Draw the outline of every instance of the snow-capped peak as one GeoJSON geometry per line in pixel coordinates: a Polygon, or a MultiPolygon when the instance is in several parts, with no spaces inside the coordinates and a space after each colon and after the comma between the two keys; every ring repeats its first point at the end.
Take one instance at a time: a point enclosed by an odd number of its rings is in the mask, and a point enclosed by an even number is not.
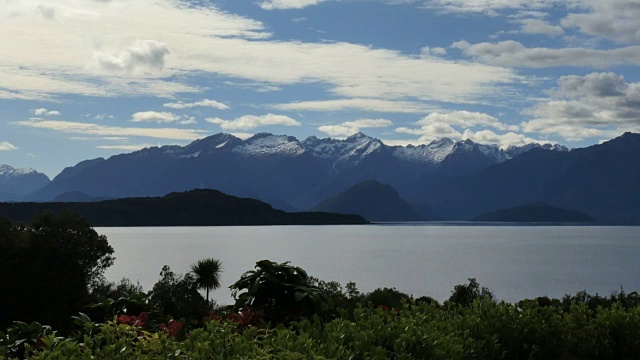
{"type": "MultiPolygon", "coordinates": [[[[496,162],[502,162],[537,147],[550,150],[567,151],[565,147],[557,145],[549,145],[531,144],[520,147],[512,146],[506,149],[501,149],[498,145],[478,144],[469,139],[455,141],[449,138],[442,138],[434,140],[428,144],[416,146],[411,145],[403,146],[387,146],[380,140],[358,132],[344,139],[309,137],[302,142],[292,136],[260,133],[244,140],[229,134],[220,133],[196,141],[184,147],[174,146],[160,148],[168,155],[183,159],[201,157],[220,152],[231,152],[248,156],[265,156],[269,155],[292,156],[298,156],[306,152],[312,156],[327,163],[338,171],[346,167],[357,166],[364,159],[374,154],[380,154],[393,157],[404,162],[437,166],[453,154],[465,153],[476,154],[492,159],[496,162]]],[[[137,152],[143,154],[145,150],[137,152]]]]}
{"type": "Polygon", "coordinates": [[[8,177],[19,176],[38,173],[37,172],[37,171],[31,168],[15,168],[9,165],[3,164],[5,165],[0,165],[0,176],[8,177]]]}
{"type": "Polygon", "coordinates": [[[454,141],[448,138],[442,138],[440,139],[434,140],[430,143],[426,145],[412,146],[410,145],[405,147],[399,146],[394,149],[393,153],[396,158],[411,162],[418,162],[434,164],[442,162],[453,150],[455,145],[454,141]]]}
{"type": "Polygon", "coordinates": [[[233,151],[245,154],[262,156],[269,155],[298,155],[304,153],[305,150],[300,142],[294,137],[283,135],[275,135],[267,133],[261,133],[255,135],[248,139],[241,145],[234,147],[233,151]]]}
{"type": "Polygon", "coordinates": [[[378,152],[386,146],[379,140],[371,137],[359,132],[343,140],[329,138],[319,139],[314,136],[307,138],[303,143],[304,148],[316,157],[322,159],[331,163],[333,168],[337,170],[347,164],[356,165],[364,158],[371,154],[378,152]]]}

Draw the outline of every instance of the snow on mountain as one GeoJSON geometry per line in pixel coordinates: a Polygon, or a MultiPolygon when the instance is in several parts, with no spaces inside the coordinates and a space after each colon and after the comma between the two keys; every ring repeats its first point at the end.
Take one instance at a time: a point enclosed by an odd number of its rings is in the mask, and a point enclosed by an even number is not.
{"type": "Polygon", "coordinates": [[[196,157],[215,152],[219,152],[232,151],[237,146],[244,142],[240,139],[230,134],[220,133],[195,141],[181,149],[179,156],[188,156],[193,154],[197,154],[196,157]]]}
{"type": "Polygon", "coordinates": [[[11,177],[22,176],[32,174],[37,174],[37,171],[31,168],[15,168],[9,165],[3,164],[5,165],[0,165],[0,176],[7,177],[11,177]]]}
{"type": "Polygon", "coordinates": [[[232,151],[248,155],[260,156],[273,155],[295,156],[304,153],[305,151],[300,142],[294,137],[283,135],[274,135],[266,133],[261,133],[255,135],[248,139],[241,145],[234,147],[232,151]]]}
{"type": "Polygon", "coordinates": [[[306,151],[308,151],[315,157],[331,163],[333,168],[337,170],[341,168],[356,165],[363,159],[368,156],[383,150],[385,146],[380,140],[373,138],[359,132],[343,140],[329,138],[319,139],[314,136],[307,138],[302,144],[306,151]]]}
{"type": "MultiPolygon", "coordinates": [[[[262,156],[270,155],[295,156],[308,152],[315,157],[331,163],[334,167],[355,165],[371,154],[389,151],[392,156],[399,160],[414,163],[437,165],[445,160],[450,154],[464,152],[469,153],[476,152],[492,159],[496,162],[502,162],[536,147],[540,147],[549,150],[566,151],[565,146],[546,144],[531,144],[520,147],[512,146],[505,150],[501,149],[498,145],[488,144],[479,144],[469,140],[454,141],[448,138],[437,139],[426,145],[412,146],[387,146],[381,140],[370,137],[362,133],[357,133],[345,139],[321,138],[310,136],[302,142],[291,136],[260,133],[244,141],[227,134],[214,135],[215,140],[209,140],[207,153],[222,148],[247,155],[262,156]]],[[[204,143],[209,138],[198,141],[204,143]]],[[[189,154],[194,154],[194,148],[189,154]]],[[[183,151],[183,156],[188,154],[183,151]]]]}
{"type": "Polygon", "coordinates": [[[532,143],[527,145],[519,146],[509,146],[503,153],[507,154],[509,159],[517,156],[535,148],[540,148],[544,150],[553,151],[570,151],[567,147],[557,144],[542,144],[532,143]]]}
{"type": "Polygon", "coordinates": [[[448,138],[443,138],[441,139],[432,141],[432,142],[426,145],[421,145],[417,146],[409,145],[405,147],[399,146],[394,147],[393,152],[394,157],[403,160],[411,162],[419,162],[433,164],[441,163],[453,150],[455,143],[454,141],[448,138]]]}
{"type": "Polygon", "coordinates": [[[0,201],[11,201],[18,200],[22,195],[43,187],[51,181],[45,174],[40,173],[33,169],[29,168],[22,169],[13,167],[9,165],[0,165],[0,201]]]}

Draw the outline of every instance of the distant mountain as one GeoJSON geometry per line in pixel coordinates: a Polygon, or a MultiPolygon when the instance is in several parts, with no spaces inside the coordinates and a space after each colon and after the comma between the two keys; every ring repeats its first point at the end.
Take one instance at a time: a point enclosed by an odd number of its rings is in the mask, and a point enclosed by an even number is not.
{"type": "Polygon", "coordinates": [[[318,211],[339,213],[346,214],[357,214],[371,221],[407,221],[430,220],[421,217],[407,202],[402,199],[393,187],[371,180],[357,184],[346,191],[322,202],[312,209],[318,211]]]}
{"type": "Polygon", "coordinates": [[[25,195],[41,188],[48,184],[50,180],[46,175],[38,172],[30,168],[26,169],[18,169],[8,165],[0,165],[0,201],[17,201],[22,199],[25,195]]]}
{"type": "Polygon", "coordinates": [[[91,202],[9,203],[0,203],[0,214],[17,222],[25,222],[30,220],[34,214],[44,211],[60,212],[67,210],[78,213],[83,216],[94,226],[207,226],[230,225],[308,225],[331,224],[367,224],[366,220],[359,216],[316,212],[298,213],[289,213],[274,209],[269,205],[258,200],[234,197],[215,190],[193,190],[186,192],[169,194],[163,197],[131,198],[91,202]]]}
{"type": "Polygon", "coordinates": [[[503,209],[487,213],[474,217],[471,221],[496,222],[535,222],[542,223],[546,222],[563,223],[587,223],[596,221],[586,213],[556,207],[543,203],[537,203],[507,209],[503,209]]]}
{"type": "Polygon", "coordinates": [[[438,211],[438,215],[446,219],[469,219],[477,214],[527,204],[543,202],[556,207],[571,209],[587,213],[601,221],[615,223],[640,223],[640,145],[640,134],[625,133],[624,135],[601,144],[568,152],[547,150],[540,148],[533,149],[504,162],[486,167],[474,175],[445,178],[439,178],[435,175],[422,177],[417,198],[428,203],[438,211]]]}
{"type": "MultiPolygon", "coordinates": [[[[92,198],[119,198],[137,196],[161,196],[174,191],[185,191],[196,188],[211,188],[238,196],[254,198],[269,202],[282,209],[309,209],[324,199],[345,191],[357,183],[371,179],[392,185],[405,198],[415,202],[431,202],[417,198],[416,184],[423,174],[437,173],[447,177],[473,174],[487,166],[505,161],[525,150],[521,148],[500,149],[497,145],[480,145],[469,141],[437,140],[427,145],[413,146],[387,146],[382,141],[357,133],[343,140],[310,137],[302,142],[290,136],[261,133],[245,140],[226,134],[213,135],[184,146],[151,147],[127,154],[117,155],[105,160],[101,158],[85,161],[66,169],[49,184],[29,195],[28,199],[34,201],[47,201],[61,194],[75,191],[83,193],[92,198]]],[[[527,148],[541,148],[541,145],[528,145],[527,148]]],[[[566,151],[566,148],[556,146],[555,150],[566,151]]]]}

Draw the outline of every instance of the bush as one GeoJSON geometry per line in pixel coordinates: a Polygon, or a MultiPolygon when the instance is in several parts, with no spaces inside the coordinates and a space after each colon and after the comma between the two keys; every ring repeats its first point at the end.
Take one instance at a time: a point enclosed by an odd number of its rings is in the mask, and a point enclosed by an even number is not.
{"type": "Polygon", "coordinates": [[[287,262],[280,264],[267,260],[263,260],[256,263],[256,270],[249,271],[243,274],[240,280],[230,286],[233,295],[236,300],[236,308],[241,308],[245,306],[264,312],[267,321],[284,322],[316,314],[326,314],[333,306],[329,297],[322,289],[312,283],[311,279],[303,269],[291,265],[287,262]]]}

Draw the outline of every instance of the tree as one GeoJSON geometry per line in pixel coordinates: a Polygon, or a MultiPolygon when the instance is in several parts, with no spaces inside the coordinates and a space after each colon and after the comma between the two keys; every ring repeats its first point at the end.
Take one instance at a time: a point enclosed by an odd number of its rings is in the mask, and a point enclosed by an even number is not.
{"type": "Polygon", "coordinates": [[[206,289],[206,301],[209,302],[209,291],[214,290],[220,287],[220,274],[223,268],[221,261],[211,258],[207,258],[199,261],[191,266],[192,273],[194,274],[196,283],[199,289],[206,289]]]}
{"type": "Polygon", "coordinates": [[[0,296],[0,325],[16,320],[27,321],[36,321],[48,324],[64,330],[70,325],[70,316],[76,314],[89,300],[89,289],[102,279],[104,272],[114,261],[113,250],[105,236],[98,234],[81,216],[65,212],[58,215],[47,213],[37,215],[29,225],[14,224],[4,219],[0,220],[0,293],[11,296],[0,296]]]}
{"type": "Polygon", "coordinates": [[[455,304],[465,307],[470,307],[476,299],[485,300],[493,300],[494,296],[492,292],[486,287],[481,287],[475,278],[469,278],[469,284],[463,284],[455,285],[451,295],[448,301],[455,304]]]}
{"type": "Polygon", "coordinates": [[[77,265],[88,287],[95,285],[102,282],[104,273],[113,263],[115,259],[113,256],[114,250],[108,243],[106,236],[98,234],[84,218],[77,214],[66,211],[58,215],[50,212],[45,212],[34,217],[29,228],[33,237],[38,246],[55,249],[63,253],[67,259],[77,265]]]}
{"type": "Polygon", "coordinates": [[[206,313],[207,306],[203,297],[198,291],[198,287],[195,278],[192,274],[188,273],[183,276],[172,271],[169,266],[164,265],[160,274],[161,279],[155,284],[149,294],[149,302],[151,306],[159,311],[163,316],[175,319],[185,318],[193,320],[202,318],[206,313]]]}

